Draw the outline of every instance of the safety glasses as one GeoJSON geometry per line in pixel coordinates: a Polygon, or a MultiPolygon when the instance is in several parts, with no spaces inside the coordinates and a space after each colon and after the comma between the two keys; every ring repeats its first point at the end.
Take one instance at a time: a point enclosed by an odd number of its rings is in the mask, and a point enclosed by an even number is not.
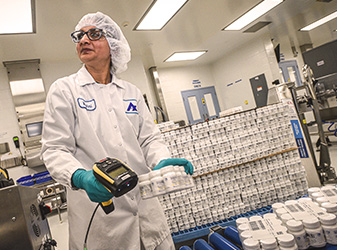
{"type": "Polygon", "coordinates": [[[74,43],[79,43],[80,41],[83,37],[85,34],[90,39],[88,40],[94,41],[99,40],[102,36],[107,34],[101,29],[96,28],[92,28],[85,32],[80,30],[81,31],[75,31],[71,33],[71,36],[74,43]]]}

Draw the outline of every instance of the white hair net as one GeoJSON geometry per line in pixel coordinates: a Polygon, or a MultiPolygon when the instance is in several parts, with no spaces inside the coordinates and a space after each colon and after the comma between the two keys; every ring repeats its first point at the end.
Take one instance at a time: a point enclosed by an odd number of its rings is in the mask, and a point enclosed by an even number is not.
{"type": "Polygon", "coordinates": [[[100,12],[95,13],[90,13],[82,17],[82,18],[79,22],[75,28],[75,30],[79,30],[84,27],[89,26],[94,26],[103,30],[108,34],[106,37],[110,48],[110,52],[112,65],[110,70],[114,73],[121,73],[127,69],[127,63],[130,61],[131,57],[130,49],[129,45],[120,28],[110,17],[100,12]]]}

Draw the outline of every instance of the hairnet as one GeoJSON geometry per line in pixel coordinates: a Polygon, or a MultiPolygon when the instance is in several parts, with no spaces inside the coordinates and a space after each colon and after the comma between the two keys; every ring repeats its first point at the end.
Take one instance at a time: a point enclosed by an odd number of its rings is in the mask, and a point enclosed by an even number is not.
{"type": "Polygon", "coordinates": [[[130,60],[131,56],[130,49],[129,45],[120,28],[110,17],[100,12],[95,13],[90,13],[82,17],[82,18],[79,22],[75,28],[75,30],[79,30],[84,27],[89,26],[94,26],[103,30],[107,33],[106,38],[108,42],[110,48],[110,52],[112,65],[110,70],[114,73],[121,73],[127,69],[127,64],[130,60]]]}

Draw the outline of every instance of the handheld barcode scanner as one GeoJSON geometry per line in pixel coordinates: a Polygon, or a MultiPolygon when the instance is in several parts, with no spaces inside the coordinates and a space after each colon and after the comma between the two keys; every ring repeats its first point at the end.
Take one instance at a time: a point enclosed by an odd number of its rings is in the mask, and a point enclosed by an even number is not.
{"type": "MultiPolygon", "coordinates": [[[[115,197],[119,197],[133,189],[137,185],[138,179],[137,175],[131,168],[121,161],[115,158],[110,158],[108,157],[96,163],[93,167],[93,173],[97,180],[109,190],[115,197]]],[[[108,214],[114,210],[114,206],[111,198],[109,201],[100,203],[101,206],[106,214],[108,214]]]]}

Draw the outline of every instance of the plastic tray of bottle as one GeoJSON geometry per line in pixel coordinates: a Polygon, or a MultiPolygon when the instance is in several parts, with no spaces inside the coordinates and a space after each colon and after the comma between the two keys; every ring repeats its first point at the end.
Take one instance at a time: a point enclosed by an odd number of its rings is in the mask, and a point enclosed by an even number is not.
{"type": "Polygon", "coordinates": [[[240,218],[241,217],[250,217],[254,215],[262,215],[271,211],[271,206],[260,208],[246,213],[234,216],[231,217],[227,219],[214,222],[181,231],[172,233],[172,236],[174,243],[177,243],[193,239],[196,239],[204,236],[209,234],[210,232],[210,228],[217,225],[224,227],[229,226],[236,226],[236,219],[240,218]]]}

